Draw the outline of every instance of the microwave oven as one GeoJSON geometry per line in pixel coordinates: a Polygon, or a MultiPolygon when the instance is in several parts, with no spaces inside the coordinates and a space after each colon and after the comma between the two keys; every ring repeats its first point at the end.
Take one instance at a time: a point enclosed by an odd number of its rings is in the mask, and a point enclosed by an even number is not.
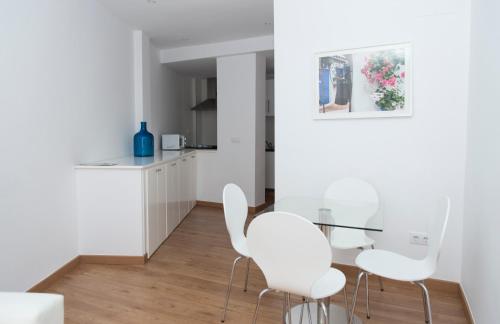
{"type": "Polygon", "coordinates": [[[161,136],[162,140],[162,150],[181,150],[185,148],[186,144],[186,137],[182,135],[178,134],[164,134],[161,136]]]}

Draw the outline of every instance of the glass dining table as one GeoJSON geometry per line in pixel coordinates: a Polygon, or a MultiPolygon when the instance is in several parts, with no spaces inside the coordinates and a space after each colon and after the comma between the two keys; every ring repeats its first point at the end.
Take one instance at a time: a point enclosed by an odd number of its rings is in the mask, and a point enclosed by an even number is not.
{"type": "MultiPolygon", "coordinates": [[[[365,231],[379,232],[383,232],[383,217],[378,211],[379,206],[378,202],[370,201],[359,202],[312,197],[291,196],[284,197],[257,214],[256,216],[267,212],[276,211],[288,212],[302,216],[318,226],[330,242],[335,241],[335,245],[344,246],[348,246],[357,237],[364,235],[365,231]]],[[[297,305],[292,308],[292,323],[322,323],[321,315],[321,310],[315,301],[307,304],[301,304],[297,305]]],[[[327,305],[328,317],[328,323],[344,324],[349,322],[348,313],[345,307],[335,304],[329,302],[329,298],[322,301],[327,305]]],[[[352,324],[363,323],[359,317],[354,316],[352,324]]]]}

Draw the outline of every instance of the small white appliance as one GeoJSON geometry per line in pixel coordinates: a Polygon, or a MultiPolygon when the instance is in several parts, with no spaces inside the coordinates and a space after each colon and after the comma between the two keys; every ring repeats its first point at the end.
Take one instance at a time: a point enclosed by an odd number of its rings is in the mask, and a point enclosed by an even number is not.
{"type": "Polygon", "coordinates": [[[178,134],[163,134],[162,137],[162,150],[180,150],[185,148],[186,144],[186,137],[182,135],[178,134]]]}

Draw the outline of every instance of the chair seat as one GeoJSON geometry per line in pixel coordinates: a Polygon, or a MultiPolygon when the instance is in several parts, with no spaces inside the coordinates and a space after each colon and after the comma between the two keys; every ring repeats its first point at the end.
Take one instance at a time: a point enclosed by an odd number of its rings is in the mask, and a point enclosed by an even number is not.
{"type": "Polygon", "coordinates": [[[333,231],[332,231],[330,243],[331,243],[332,248],[343,250],[350,249],[364,248],[369,247],[375,244],[375,240],[365,235],[364,231],[355,232],[357,230],[340,228],[337,228],[333,231]]]}
{"type": "Polygon", "coordinates": [[[383,250],[367,250],[360,253],[356,259],[355,262],[358,267],[366,272],[390,279],[401,281],[407,281],[412,282],[425,280],[432,275],[432,270],[426,264],[425,260],[415,260],[399,254],[383,250]]]}
{"type": "Polygon", "coordinates": [[[62,295],[50,294],[24,293],[2,292],[0,295],[0,324],[64,324],[64,300],[62,295]]]}
{"type": "Polygon", "coordinates": [[[346,282],[346,278],[344,274],[340,271],[331,267],[328,272],[323,276],[315,282],[311,289],[311,296],[306,296],[315,299],[319,299],[328,297],[334,295],[344,288],[346,282]]]}

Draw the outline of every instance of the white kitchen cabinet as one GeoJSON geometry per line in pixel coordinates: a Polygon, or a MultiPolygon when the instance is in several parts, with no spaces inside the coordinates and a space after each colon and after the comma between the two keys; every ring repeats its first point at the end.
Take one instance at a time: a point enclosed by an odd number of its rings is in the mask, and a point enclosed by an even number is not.
{"type": "Polygon", "coordinates": [[[179,178],[180,182],[179,187],[179,191],[180,195],[179,199],[180,203],[180,216],[181,222],[189,212],[189,186],[190,182],[189,177],[189,166],[188,157],[184,157],[179,160],[179,178]]]}
{"type": "Polygon", "coordinates": [[[145,194],[146,200],[146,226],[147,230],[146,243],[148,258],[155,252],[166,238],[167,236],[167,224],[166,193],[166,187],[165,166],[161,165],[146,170],[146,190],[145,194]]]}
{"type": "Polygon", "coordinates": [[[191,210],[195,207],[196,203],[197,187],[197,163],[196,154],[191,154],[189,157],[189,178],[190,182],[189,184],[190,188],[189,193],[189,210],[191,210]]]}
{"type": "Polygon", "coordinates": [[[196,177],[192,170],[196,156],[194,150],[156,152],[154,157],[137,158],[132,156],[85,165],[76,165],[76,187],[78,222],[79,251],[80,255],[98,255],[150,257],[154,252],[173,231],[194,205],[193,187],[196,188],[196,177]]]}
{"type": "Polygon", "coordinates": [[[266,116],[274,116],[274,105],[275,107],[274,100],[274,79],[269,79],[271,80],[266,80],[266,116]]]}
{"type": "Polygon", "coordinates": [[[166,177],[167,187],[166,194],[167,192],[166,202],[167,200],[167,235],[171,234],[180,222],[180,212],[179,189],[179,171],[178,162],[176,161],[168,164],[167,167],[166,177]]]}

